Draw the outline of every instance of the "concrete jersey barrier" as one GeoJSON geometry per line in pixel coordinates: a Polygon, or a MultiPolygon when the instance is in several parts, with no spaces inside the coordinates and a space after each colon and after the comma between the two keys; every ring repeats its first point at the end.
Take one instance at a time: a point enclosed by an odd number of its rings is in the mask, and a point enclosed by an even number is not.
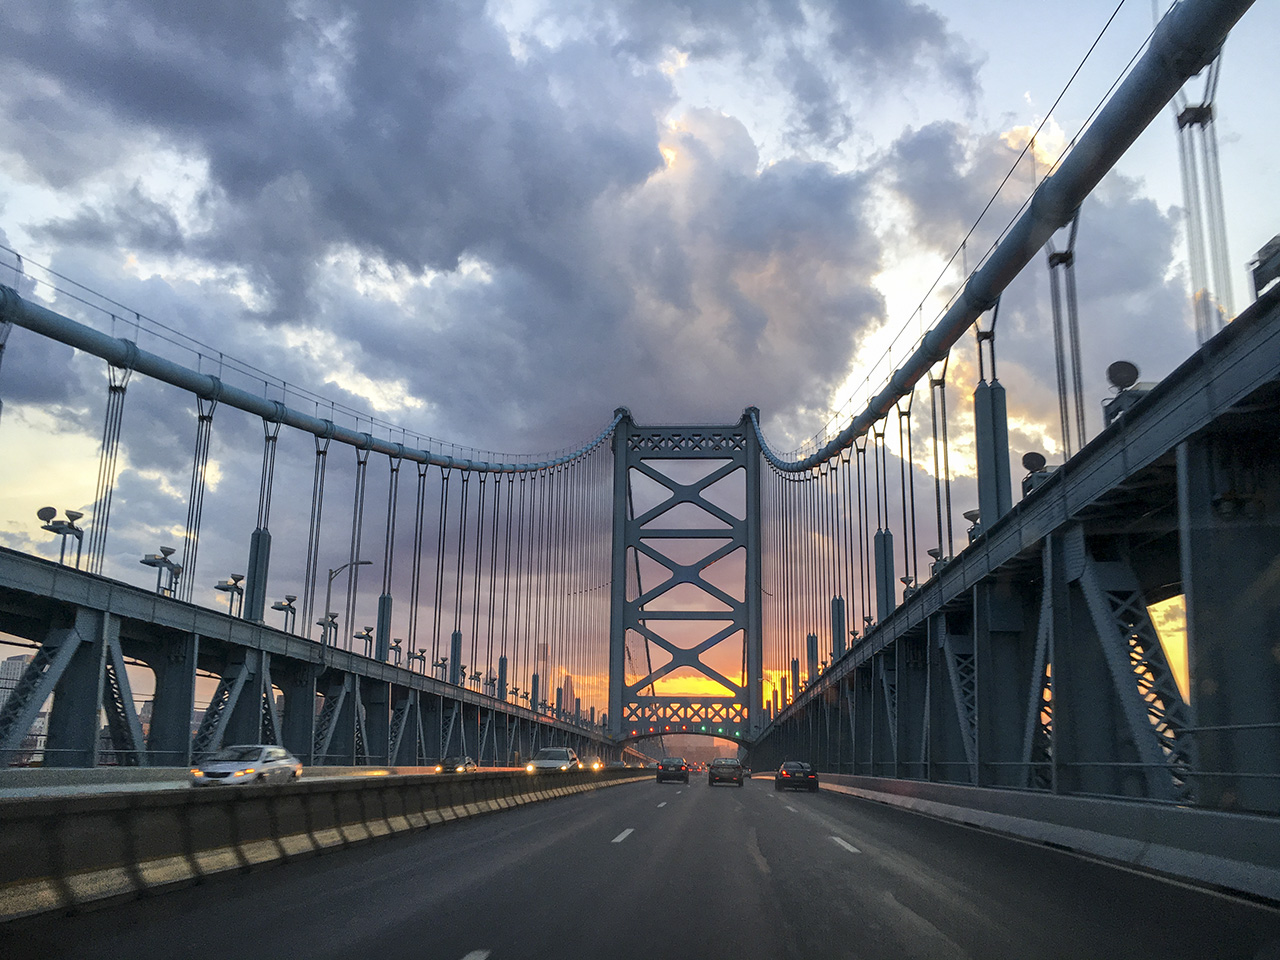
{"type": "Polygon", "coordinates": [[[103,899],[137,895],[227,871],[296,858],[466,817],[638,780],[647,772],[629,769],[531,775],[513,771],[459,775],[387,774],[317,782],[304,779],[289,784],[0,800],[0,922],[47,911],[72,909],[103,899]]]}

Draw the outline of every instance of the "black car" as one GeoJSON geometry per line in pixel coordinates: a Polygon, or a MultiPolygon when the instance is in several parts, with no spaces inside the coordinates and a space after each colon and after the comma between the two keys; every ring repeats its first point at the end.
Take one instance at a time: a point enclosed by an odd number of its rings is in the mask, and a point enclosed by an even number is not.
{"type": "Polygon", "coordinates": [[[809,763],[798,761],[785,761],[775,775],[775,790],[792,789],[806,789],[812,792],[819,789],[818,777],[809,763]]]}
{"type": "Polygon", "coordinates": [[[689,782],[689,768],[684,758],[676,757],[665,757],[658,763],[656,777],[658,783],[670,780],[680,781],[686,784],[689,782]]]}
{"type": "Polygon", "coordinates": [[[718,758],[713,760],[708,770],[708,786],[721,782],[735,783],[738,787],[743,787],[744,769],[738,758],[718,758]]]}

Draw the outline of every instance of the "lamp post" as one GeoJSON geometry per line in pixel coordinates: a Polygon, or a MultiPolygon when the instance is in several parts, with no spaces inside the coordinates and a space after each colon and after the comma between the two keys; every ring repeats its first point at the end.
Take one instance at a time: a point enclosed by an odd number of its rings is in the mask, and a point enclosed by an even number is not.
{"type": "MultiPolygon", "coordinates": [[[[335,617],[336,624],[336,615],[330,612],[332,585],[333,581],[337,575],[351,566],[371,565],[373,561],[367,560],[349,561],[338,568],[329,569],[324,611],[326,617],[335,617]]],[[[336,631],[335,633],[335,647],[336,645],[336,631]]]]}
{"type": "Polygon", "coordinates": [[[422,651],[417,651],[408,655],[407,660],[407,665],[408,669],[413,670],[414,660],[419,661],[419,669],[421,673],[425,674],[426,670],[426,654],[422,651]]]}
{"type": "Polygon", "coordinates": [[[273,603],[270,609],[284,612],[284,622],[283,629],[287,632],[292,632],[292,628],[295,620],[297,611],[293,604],[297,600],[297,595],[285,595],[284,600],[273,603]]]}
{"type": "Polygon", "coordinates": [[[399,666],[401,658],[401,645],[404,640],[397,638],[392,641],[390,649],[393,659],[394,665],[399,666]]]}
{"type": "Polygon", "coordinates": [[[246,578],[241,574],[231,574],[226,581],[220,581],[215,584],[215,590],[232,594],[229,606],[229,611],[231,616],[241,616],[243,612],[243,603],[244,589],[240,583],[246,578]],[[235,601],[239,598],[239,604],[235,601]]]}
{"type": "Polygon", "coordinates": [[[169,559],[176,550],[172,547],[160,547],[157,554],[146,555],[139,561],[144,565],[157,569],[157,577],[156,592],[160,595],[173,595],[175,586],[183,568],[169,559]],[[166,572],[168,575],[167,584],[163,582],[166,572]]]}
{"type": "Polygon", "coordinates": [[[442,657],[438,660],[433,662],[433,666],[440,675],[439,679],[445,679],[448,659],[447,657],[442,657]]]}
{"type": "Polygon", "coordinates": [[[84,529],[76,526],[76,521],[85,515],[81,511],[65,510],[66,520],[55,519],[57,512],[55,508],[46,506],[37,511],[37,516],[42,522],[42,529],[61,536],[61,542],[59,564],[65,563],[66,543],[67,536],[74,536],[77,541],[77,546],[75,566],[78,570],[80,563],[84,529]]]}
{"type": "Polygon", "coordinates": [[[321,649],[321,655],[320,660],[323,665],[326,661],[326,652],[329,646],[331,632],[336,636],[337,623],[336,622],[336,614],[330,612],[320,619],[316,621],[316,625],[322,626],[321,649]]]}
{"type": "Polygon", "coordinates": [[[363,640],[365,643],[365,656],[368,657],[372,656],[373,635],[371,626],[365,626],[363,630],[353,635],[352,640],[363,640]]]}

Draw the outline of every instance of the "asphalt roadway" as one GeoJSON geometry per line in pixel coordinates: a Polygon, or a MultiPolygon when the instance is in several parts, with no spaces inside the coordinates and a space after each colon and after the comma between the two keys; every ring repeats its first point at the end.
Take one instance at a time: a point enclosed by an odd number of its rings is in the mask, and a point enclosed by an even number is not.
{"type": "Polygon", "coordinates": [[[634,783],[483,816],[310,859],[212,879],[200,885],[69,916],[34,917],[0,927],[0,958],[37,958],[427,958],[445,960],[514,960],[518,958],[885,958],[972,958],[978,960],[1197,958],[1280,960],[1280,909],[1126,870],[1054,849],[997,836],[831,792],[775,793],[771,779],[713,788],[697,777],[689,784],[634,783]]]}

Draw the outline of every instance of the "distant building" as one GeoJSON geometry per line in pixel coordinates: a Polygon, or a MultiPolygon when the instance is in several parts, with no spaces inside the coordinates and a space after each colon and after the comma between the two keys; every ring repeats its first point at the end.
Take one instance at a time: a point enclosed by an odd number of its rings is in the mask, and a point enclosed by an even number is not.
{"type": "Polygon", "coordinates": [[[30,654],[25,654],[10,657],[0,662],[0,707],[1,709],[9,697],[16,688],[21,677],[27,666],[35,657],[30,654]]]}

